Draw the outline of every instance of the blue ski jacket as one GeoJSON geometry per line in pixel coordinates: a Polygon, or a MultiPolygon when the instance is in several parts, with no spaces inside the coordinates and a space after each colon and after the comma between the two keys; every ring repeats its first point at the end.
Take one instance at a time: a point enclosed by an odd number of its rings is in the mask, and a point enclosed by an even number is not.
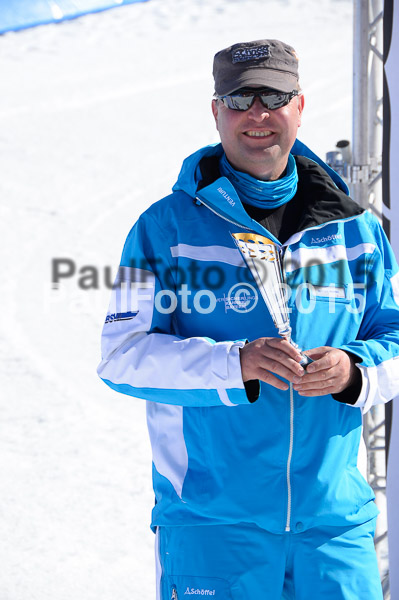
{"type": "Polygon", "coordinates": [[[299,181],[311,172],[313,184],[298,231],[282,244],[247,214],[231,182],[222,176],[204,178],[201,164],[222,154],[221,144],[204,148],[185,160],[172,194],[156,203],[143,213],[127,237],[103,332],[99,375],[112,389],[147,401],[147,420],[152,447],[155,500],[151,526],[169,526],[250,522],[272,532],[299,531],[316,526],[359,524],[377,515],[373,492],[357,468],[358,452],[362,429],[362,413],[376,403],[384,403],[399,394],[399,272],[391,248],[377,220],[348,197],[344,182],[302,144],[296,141],[292,152],[301,163],[299,181]],[[250,231],[273,239],[281,252],[293,338],[303,350],[326,345],[340,348],[357,356],[363,384],[354,405],[339,402],[331,396],[305,397],[261,383],[258,399],[248,398],[241,376],[239,350],[248,340],[277,335],[273,321],[231,234],[250,231]]]}

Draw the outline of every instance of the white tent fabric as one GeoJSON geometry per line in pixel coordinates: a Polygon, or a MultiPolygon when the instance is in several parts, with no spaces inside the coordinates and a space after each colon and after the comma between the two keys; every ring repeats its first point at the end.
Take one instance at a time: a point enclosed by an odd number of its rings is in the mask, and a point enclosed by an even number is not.
{"type": "MultiPolygon", "coordinates": [[[[397,66],[399,58],[399,4],[394,2],[391,44],[387,61],[385,65],[385,69],[388,82],[390,103],[390,143],[389,162],[390,184],[390,210],[384,207],[384,214],[390,220],[391,242],[397,258],[399,258],[399,172],[397,167],[399,160],[399,107],[397,101],[399,90],[399,79],[397,66]]],[[[399,480],[398,476],[399,456],[399,407],[397,398],[393,403],[391,437],[388,463],[387,484],[389,557],[390,569],[390,587],[392,600],[399,600],[399,572],[397,568],[399,561],[399,480]]]]}

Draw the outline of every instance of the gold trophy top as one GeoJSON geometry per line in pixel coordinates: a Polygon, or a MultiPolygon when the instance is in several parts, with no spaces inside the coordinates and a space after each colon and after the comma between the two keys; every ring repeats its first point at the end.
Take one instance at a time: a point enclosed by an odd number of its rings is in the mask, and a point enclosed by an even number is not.
{"type": "Polygon", "coordinates": [[[242,253],[250,258],[256,258],[273,262],[278,260],[277,248],[275,243],[270,239],[257,233],[231,233],[242,253]]]}

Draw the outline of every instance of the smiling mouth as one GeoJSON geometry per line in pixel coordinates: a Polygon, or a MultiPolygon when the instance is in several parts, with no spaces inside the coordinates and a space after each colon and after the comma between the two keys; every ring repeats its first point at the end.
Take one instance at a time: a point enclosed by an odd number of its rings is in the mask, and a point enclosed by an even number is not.
{"type": "Polygon", "coordinates": [[[263,138],[272,135],[272,132],[270,131],[258,131],[252,130],[250,131],[246,131],[245,134],[246,136],[253,137],[261,137],[263,138]]]}

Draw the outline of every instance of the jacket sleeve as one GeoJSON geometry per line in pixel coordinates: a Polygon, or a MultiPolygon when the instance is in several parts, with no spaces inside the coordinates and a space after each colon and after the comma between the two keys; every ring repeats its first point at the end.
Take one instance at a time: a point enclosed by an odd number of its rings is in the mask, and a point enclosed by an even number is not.
{"type": "Polygon", "coordinates": [[[173,278],[173,268],[169,246],[164,242],[162,232],[152,217],[146,212],[132,229],[126,241],[122,255],[121,264],[113,287],[111,299],[102,334],[102,360],[98,368],[98,374],[105,383],[115,390],[135,397],[158,402],[183,406],[211,406],[249,404],[241,374],[239,351],[246,340],[216,342],[206,337],[183,338],[174,334],[174,311],[177,299],[173,278]]]}
{"type": "Polygon", "coordinates": [[[362,378],[362,386],[360,394],[354,406],[363,408],[364,413],[374,405],[387,402],[399,395],[399,277],[398,266],[389,243],[383,231],[378,222],[374,220],[376,247],[366,272],[364,297],[359,296],[359,301],[364,303],[364,312],[357,339],[341,348],[358,356],[362,360],[357,365],[361,372],[362,378]]]}

